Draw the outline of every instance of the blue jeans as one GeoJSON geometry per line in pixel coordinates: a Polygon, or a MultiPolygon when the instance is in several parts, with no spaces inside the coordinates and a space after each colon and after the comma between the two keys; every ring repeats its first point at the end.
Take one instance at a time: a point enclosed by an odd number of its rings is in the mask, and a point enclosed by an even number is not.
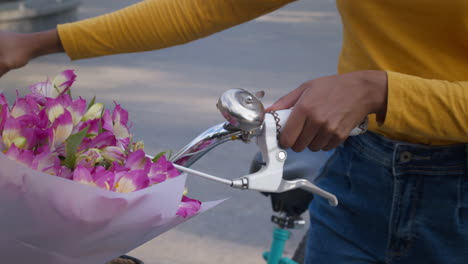
{"type": "Polygon", "coordinates": [[[306,253],[306,264],[362,264],[366,263],[425,264],[468,264],[468,202],[467,145],[435,146],[428,146],[412,144],[390,140],[368,131],[366,134],[348,139],[333,155],[324,166],[316,182],[320,187],[337,195],[339,202],[339,207],[331,207],[322,197],[315,197],[309,208],[311,220],[309,238],[306,253]]]}

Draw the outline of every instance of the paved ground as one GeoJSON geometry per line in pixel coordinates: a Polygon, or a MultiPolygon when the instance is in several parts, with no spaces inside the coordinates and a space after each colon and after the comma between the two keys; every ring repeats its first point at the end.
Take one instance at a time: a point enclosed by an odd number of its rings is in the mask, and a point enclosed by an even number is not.
{"type": "MultiPolygon", "coordinates": [[[[102,101],[109,104],[116,100],[129,110],[134,126],[134,133],[144,140],[150,153],[169,149],[178,150],[195,136],[210,126],[223,121],[215,106],[216,100],[222,92],[230,88],[242,87],[254,90],[264,89],[267,94],[265,100],[267,104],[308,79],[334,73],[340,44],[341,25],[333,0],[302,0],[274,13],[208,38],[187,45],[149,53],[125,55],[71,62],[63,54],[40,58],[21,70],[12,72],[0,80],[0,87],[11,94],[16,88],[23,92],[27,85],[44,79],[64,69],[71,68],[77,71],[79,78],[73,92],[89,98],[95,95],[102,101]]],[[[262,263],[261,254],[269,245],[273,225],[269,222],[271,212],[269,200],[256,193],[236,190],[217,184],[190,177],[188,184],[192,196],[204,200],[213,200],[228,197],[232,197],[217,208],[186,223],[131,252],[135,256],[142,258],[148,264],[239,263],[262,263]]],[[[256,150],[253,146],[232,143],[218,148],[198,163],[195,168],[214,174],[233,178],[247,172],[247,167],[256,150]]],[[[41,30],[63,19],[84,18],[108,12],[136,2],[132,0],[84,0],[77,13],[26,23],[0,24],[0,29],[11,29],[19,31],[41,30]]],[[[305,231],[296,231],[286,250],[291,253],[305,231]]]]}

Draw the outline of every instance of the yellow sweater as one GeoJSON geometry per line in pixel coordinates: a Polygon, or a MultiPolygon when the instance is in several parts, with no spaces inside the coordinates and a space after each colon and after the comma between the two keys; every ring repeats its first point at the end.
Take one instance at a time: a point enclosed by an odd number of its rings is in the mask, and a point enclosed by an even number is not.
{"type": "MultiPolygon", "coordinates": [[[[338,67],[339,73],[373,69],[387,71],[389,88],[387,113],[385,123],[379,126],[371,115],[370,129],[391,138],[416,143],[439,145],[468,142],[468,95],[468,0],[437,1],[419,0],[336,0],[343,22],[343,44],[338,67]]],[[[71,59],[77,59],[122,53],[152,50],[185,43],[214,33],[252,19],[286,5],[295,0],[146,0],[117,12],[78,22],[58,26],[59,34],[64,47],[71,59]]]]}

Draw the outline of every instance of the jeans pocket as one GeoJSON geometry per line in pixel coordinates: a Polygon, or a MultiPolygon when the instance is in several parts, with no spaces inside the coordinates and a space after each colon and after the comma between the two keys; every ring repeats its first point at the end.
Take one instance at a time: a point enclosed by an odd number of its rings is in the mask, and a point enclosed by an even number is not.
{"type": "Polygon", "coordinates": [[[333,154],[325,164],[322,168],[320,173],[315,182],[318,186],[338,196],[342,196],[347,194],[350,189],[350,183],[348,173],[352,158],[352,149],[342,145],[337,148],[333,154]]]}
{"type": "Polygon", "coordinates": [[[334,150],[334,151],[331,155],[323,165],[320,170],[318,176],[315,178],[314,183],[320,183],[323,178],[327,175],[329,168],[333,165],[337,158],[338,158],[341,146],[334,150]]]}

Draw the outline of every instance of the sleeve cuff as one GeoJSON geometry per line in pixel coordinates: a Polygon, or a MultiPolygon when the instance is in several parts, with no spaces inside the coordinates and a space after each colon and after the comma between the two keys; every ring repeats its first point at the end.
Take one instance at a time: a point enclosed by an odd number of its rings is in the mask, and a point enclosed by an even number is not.
{"type": "Polygon", "coordinates": [[[60,40],[65,51],[71,60],[76,60],[80,58],[78,55],[78,49],[76,43],[76,41],[74,40],[71,28],[71,23],[66,23],[68,24],[62,24],[57,26],[57,30],[59,35],[60,40]]]}
{"type": "Polygon", "coordinates": [[[406,79],[404,74],[393,72],[387,71],[388,88],[387,93],[387,109],[385,119],[383,123],[378,124],[380,128],[387,130],[400,131],[402,116],[405,111],[405,90],[409,87],[406,87],[407,85],[406,79]]]}

